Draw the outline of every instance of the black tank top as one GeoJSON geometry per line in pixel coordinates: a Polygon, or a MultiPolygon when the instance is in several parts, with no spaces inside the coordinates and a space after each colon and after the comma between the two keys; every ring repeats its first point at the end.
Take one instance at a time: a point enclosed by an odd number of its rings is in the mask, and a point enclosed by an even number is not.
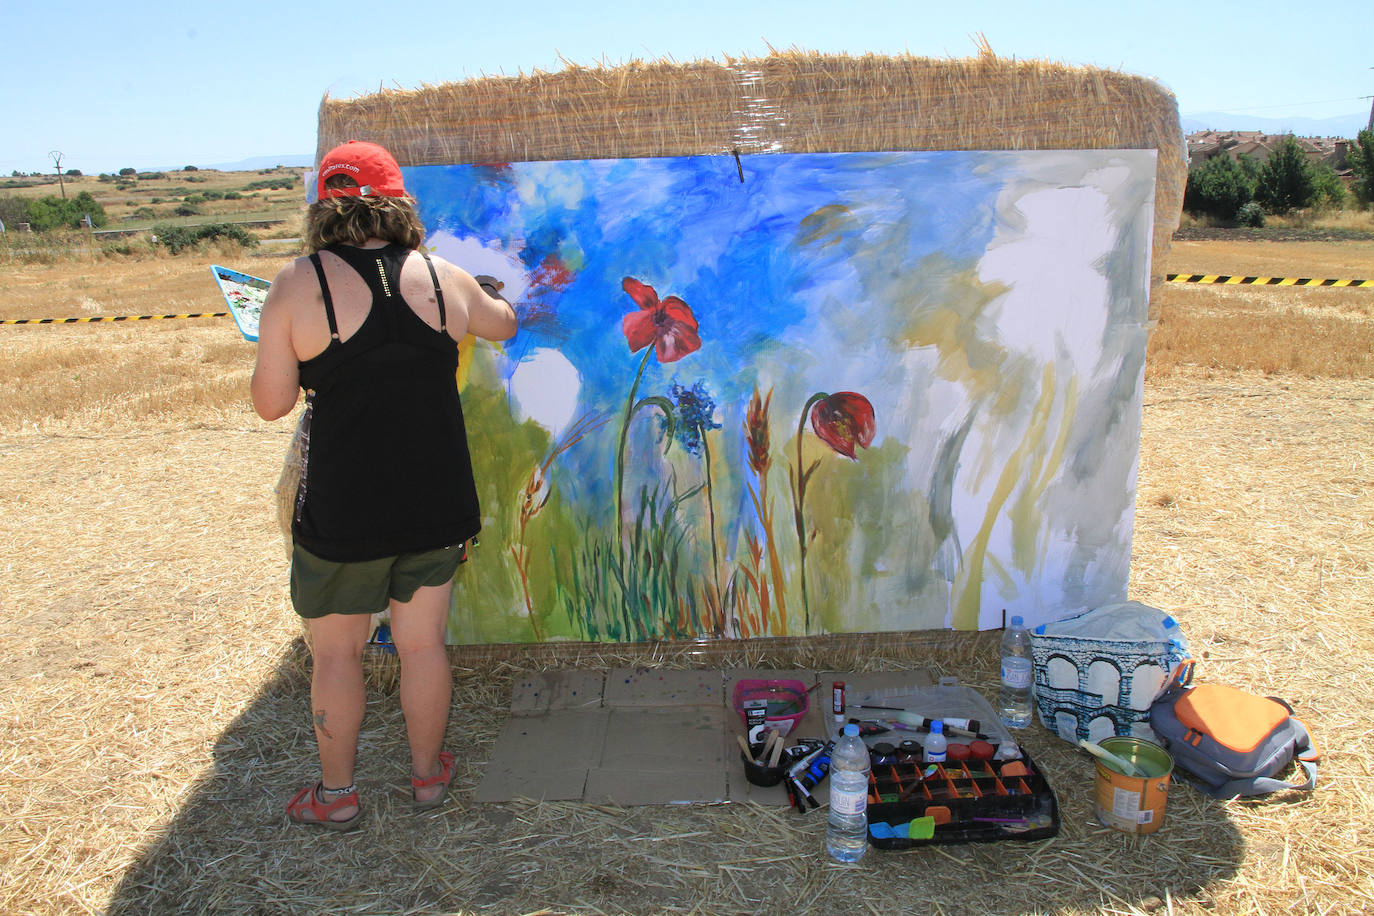
{"type": "MultiPolygon", "coordinates": [[[[372,305],[364,322],[350,338],[340,341],[331,297],[318,254],[312,255],[322,288],[332,340],[322,353],[299,364],[301,386],[308,391],[304,423],[305,453],[293,524],[295,542],[320,558],[342,563],[367,560],[452,546],[475,536],[480,531],[480,513],[456,379],[458,346],[446,330],[434,330],[408,306],[399,293],[400,270],[412,250],[398,245],[367,249],[338,245],[327,248],[361,275],[372,292],[372,305]]],[[[424,253],[439,304],[441,325],[446,325],[443,298],[432,264],[424,253]]]]}

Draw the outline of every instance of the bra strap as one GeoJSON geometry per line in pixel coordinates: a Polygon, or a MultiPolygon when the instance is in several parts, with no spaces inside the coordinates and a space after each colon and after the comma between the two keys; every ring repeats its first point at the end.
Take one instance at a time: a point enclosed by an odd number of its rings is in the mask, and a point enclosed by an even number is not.
{"type": "Polygon", "coordinates": [[[444,299],[439,280],[433,263],[428,253],[420,248],[420,253],[425,260],[433,283],[441,325],[440,330],[447,334],[446,323],[446,315],[444,299]]]}
{"type": "Polygon", "coordinates": [[[310,259],[316,271],[323,296],[326,314],[331,334],[331,339],[336,341],[340,339],[330,291],[327,283],[319,252],[310,254],[310,259]]]}

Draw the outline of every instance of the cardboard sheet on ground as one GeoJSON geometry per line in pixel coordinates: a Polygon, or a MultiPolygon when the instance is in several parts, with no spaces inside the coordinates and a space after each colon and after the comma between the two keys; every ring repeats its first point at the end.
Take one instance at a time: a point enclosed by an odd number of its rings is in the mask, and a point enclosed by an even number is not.
{"type": "MultiPolygon", "coordinates": [[[[747,782],[737,740],[746,730],[731,702],[736,681],[748,678],[787,678],[813,686],[808,712],[787,737],[789,745],[801,737],[825,737],[831,734],[831,682],[845,680],[849,696],[893,697],[939,688],[927,671],[855,673],[742,669],[702,670],[613,669],[608,671],[566,670],[532,672],[516,680],[510,712],[473,800],[500,803],[517,797],[631,805],[737,802],[788,805],[783,787],[760,788],[747,782]]],[[[827,802],[826,783],[822,783],[816,800],[827,802]]]]}

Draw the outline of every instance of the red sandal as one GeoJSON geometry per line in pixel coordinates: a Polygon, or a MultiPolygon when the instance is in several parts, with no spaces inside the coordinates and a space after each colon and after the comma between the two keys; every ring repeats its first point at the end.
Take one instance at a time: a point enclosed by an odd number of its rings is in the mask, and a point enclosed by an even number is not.
{"type": "Polygon", "coordinates": [[[455,770],[455,755],[442,750],[439,754],[440,770],[438,774],[432,777],[422,779],[412,775],[411,780],[413,804],[416,809],[425,809],[437,807],[443,804],[455,770]],[[415,795],[415,790],[428,788],[437,785],[442,785],[443,789],[434,798],[427,801],[420,801],[415,795]]]}
{"type": "Polygon", "coordinates": [[[287,813],[290,819],[296,823],[317,826],[336,831],[346,831],[357,827],[360,822],[361,811],[356,790],[340,796],[329,802],[323,802],[319,793],[323,786],[322,781],[299,791],[287,804],[287,813]],[[357,811],[348,819],[336,820],[332,816],[335,812],[348,806],[358,807],[357,811]]]}

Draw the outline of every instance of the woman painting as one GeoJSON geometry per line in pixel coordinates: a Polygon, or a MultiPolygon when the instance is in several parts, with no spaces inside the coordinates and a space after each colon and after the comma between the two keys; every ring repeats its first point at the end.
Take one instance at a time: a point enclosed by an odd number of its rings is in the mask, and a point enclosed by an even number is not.
{"type": "Polygon", "coordinates": [[[278,273],[262,310],[252,395],[255,411],[268,420],[291,413],[303,388],[307,394],[302,429],[305,452],[293,517],[290,589],[294,610],[308,622],[312,655],[311,699],[322,777],[290,800],[286,809],[292,821],[334,829],[352,829],[361,817],[353,770],[366,699],[361,660],[373,613],[390,609],[392,636],[401,664],[400,699],[410,748],[413,801],[420,808],[442,804],[454,771],[454,756],[442,750],[453,686],[444,638],[454,573],[481,521],[456,378],[458,342],[468,333],[490,340],[507,340],[517,331],[516,315],[491,278],[478,278],[422,250],[424,231],[393,156],[376,144],[350,141],[326,154],[318,171],[318,199],[307,211],[307,255],[278,273]]]}

